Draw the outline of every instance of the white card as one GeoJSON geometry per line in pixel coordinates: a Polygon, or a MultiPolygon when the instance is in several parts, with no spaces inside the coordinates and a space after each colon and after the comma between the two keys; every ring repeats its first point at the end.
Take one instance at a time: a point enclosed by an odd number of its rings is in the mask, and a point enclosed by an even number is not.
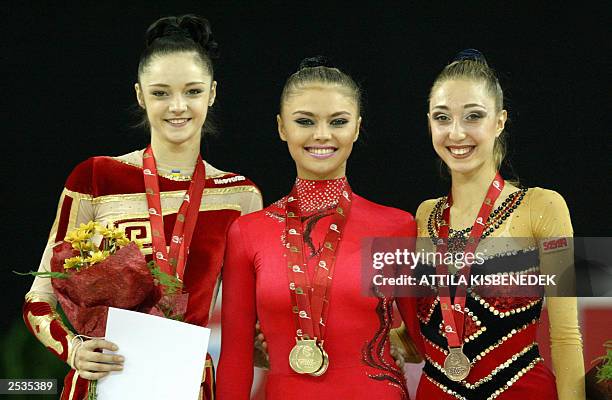
{"type": "Polygon", "coordinates": [[[109,307],[105,339],[116,344],[120,348],[116,353],[125,357],[124,370],[117,372],[112,372],[106,377],[99,380],[97,386],[98,400],[133,400],[137,399],[158,400],[178,399],[185,400],[197,400],[204,368],[210,333],[210,329],[151,315],[109,307]]]}

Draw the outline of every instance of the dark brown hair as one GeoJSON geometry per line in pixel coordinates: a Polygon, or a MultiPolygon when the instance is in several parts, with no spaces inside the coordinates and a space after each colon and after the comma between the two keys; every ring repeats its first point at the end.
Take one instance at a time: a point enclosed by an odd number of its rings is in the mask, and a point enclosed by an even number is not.
{"type": "MultiPolygon", "coordinates": [[[[146,69],[152,60],[158,56],[177,53],[194,53],[198,61],[207,72],[213,77],[214,70],[212,60],[218,58],[218,44],[214,39],[209,21],[203,17],[187,14],[188,15],[163,17],[159,19],[149,26],[145,34],[145,47],[141,55],[138,67],[138,81],[140,81],[140,76],[146,69]]],[[[217,130],[213,121],[214,117],[209,111],[202,130],[203,135],[217,134],[217,130]]],[[[146,112],[139,108],[137,112],[140,118],[139,127],[149,128],[146,112]]]]}
{"type": "MultiPolygon", "coordinates": [[[[473,49],[466,49],[457,54],[451,63],[446,66],[435,79],[430,91],[429,100],[431,100],[432,93],[444,82],[450,80],[470,80],[475,82],[484,83],[486,89],[492,98],[494,99],[496,112],[502,111],[504,104],[504,97],[503,92],[495,71],[489,66],[483,54],[477,50],[473,49]]],[[[494,163],[498,171],[506,155],[506,149],[505,130],[495,140],[493,151],[494,163]]]]}
{"type": "Polygon", "coordinates": [[[298,71],[292,74],[287,80],[285,84],[281,95],[280,106],[281,111],[285,100],[294,93],[312,84],[323,84],[337,86],[345,90],[354,100],[357,106],[359,112],[361,112],[361,90],[359,86],[350,76],[339,69],[332,66],[326,58],[322,56],[317,56],[304,59],[300,64],[298,71]]]}

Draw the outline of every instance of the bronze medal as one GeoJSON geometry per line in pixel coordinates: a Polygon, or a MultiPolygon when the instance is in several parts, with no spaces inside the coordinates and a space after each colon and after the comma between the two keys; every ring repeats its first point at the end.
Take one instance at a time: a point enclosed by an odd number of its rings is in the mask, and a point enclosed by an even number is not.
{"type": "Polygon", "coordinates": [[[296,338],[296,344],[292,349],[289,355],[289,364],[293,371],[300,374],[313,374],[322,368],[324,356],[321,348],[317,345],[316,340],[301,340],[296,338]]]}
{"type": "MultiPolygon", "coordinates": [[[[470,373],[471,363],[463,352],[463,343],[465,324],[465,308],[469,277],[471,272],[471,263],[466,263],[456,275],[459,279],[453,300],[451,300],[450,288],[446,285],[438,285],[442,316],[449,353],[444,361],[443,372],[452,381],[459,382],[465,379],[470,373]]],[[[497,172],[495,177],[491,183],[477,217],[470,231],[469,238],[458,253],[469,254],[474,254],[482,237],[487,219],[491,214],[491,210],[504,186],[504,180],[497,172]]],[[[442,214],[442,219],[444,223],[439,225],[436,248],[438,254],[445,254],[449,248],[450,222],[450,214],[452,203],[452,193],[449,193],[442,214]]],[[[436,264],[436,273],[440,275],[449,275],[449,266],[442,262],[436,264]]]]}
{"type": "Polygon", "coordinates": [[[457,382],[461,381],[466,378],[469,374],[471,368],[471,364],[469,360],[462,350],[462,347],[449,348],[449,353],[445,360],[444,365],[444,371],[446,376],[451,380],[457,382]]]}

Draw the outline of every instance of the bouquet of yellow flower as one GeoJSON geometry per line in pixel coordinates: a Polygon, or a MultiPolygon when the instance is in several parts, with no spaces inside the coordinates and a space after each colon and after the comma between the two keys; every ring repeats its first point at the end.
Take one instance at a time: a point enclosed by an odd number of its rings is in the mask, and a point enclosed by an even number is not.
{"type": "Polygon", "coordinates": [[[140,243],[130,241],[121,230],[104,227],[92,221],[68,233],[64,241],[54,247],[51,262],[51,272],[36,275],[46,275],[52,279],[52,286],[67,317],[79,334],[97,337],[104,336],[108,306],[171,317],[185,311],[177,309],[168,310],[168,307],[186,308],[186,302],[175,301],[168,305],[168,296],[177,292],[182,285],[175,277],[162,273],[153,262],[148,264],[140,250],[140,243]]]}

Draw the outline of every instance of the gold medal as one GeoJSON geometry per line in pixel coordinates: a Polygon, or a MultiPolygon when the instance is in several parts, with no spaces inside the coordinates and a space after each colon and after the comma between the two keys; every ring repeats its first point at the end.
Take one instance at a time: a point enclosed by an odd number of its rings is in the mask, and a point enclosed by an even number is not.
{"type": "Polygon", "coordinates": [[[324,349],[323,347],[323,343],[319,343],[318,345],[320,348],[322,352],[323,358],[323,362],[321,368],[315,372],[310,374],[312,376],[320,376],[324,374],[327,370],[329,366],[329,359],[328,355],[324,349]]]}
{"type": "Polygon", "coordinates": [[[323,348],[323,340],[325,329],[329,304],[329,289],[331,285],[334,265],[341,236],[350,208],[351,194],[350,187],[345,183],[345,192],[339,201],[336,213],[333,217],[323,243],[323,250],[318,257],[317,264],[312,283],[305,271],[308,264],[305,255],[307,251],[304,241],[304,230],[298,201],[290,201],[298,199],[297,189],[295,185],[286,204],[286,243],[284,252],[288,262],[287,274],[291,291],[292,311],[296,320],[297,337],[296,342],[289,355],[289,365],[294,372],[316,377],[324,375],[329,366],[329,357],[323,348]]]}
{"type": "Polygon", "coordinates": [[[312,340],[296,339],[296,344],[291,351],[289,355],[289,364],[293,371],[300,374],[312,374],[322,369],[324,356],[320,347],[316,344],[316,339],[312,340]]]}
{"type": "Polygon", "coordinates": [[[457,382],[461,381],[469,375],[471,364],[469,360],[462,350],[462,347],[449,348],[449,353],[445,360],[444,365],[444,371],[447,377],[451,380],[457,382]]]}

